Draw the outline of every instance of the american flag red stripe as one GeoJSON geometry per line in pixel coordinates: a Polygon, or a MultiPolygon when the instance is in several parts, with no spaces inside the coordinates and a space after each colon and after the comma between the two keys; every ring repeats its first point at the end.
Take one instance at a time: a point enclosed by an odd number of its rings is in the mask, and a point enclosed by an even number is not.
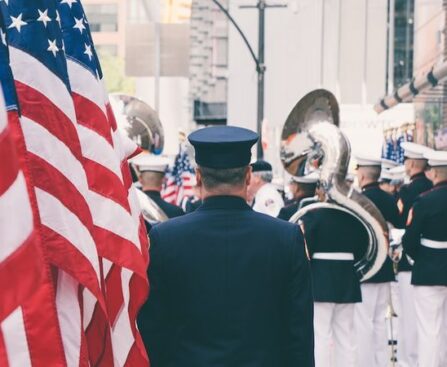
{"type": "Polygon", "coordinates": [[[38,233],[35,229],[36,215],[36,205],[28,195],[30,191],[29,178],[24,158],[24,146],[21,138],[18,115],[16,111],[10,111],[6,117],[3,99],[0,97],[0,150],[3,158],[0,163],[0,286],[2,301],[0,305],[0,365],[5,367],[14,366],[65,366],[65,361],[54,301],[54,291],[50,278],[49,268],[42,254],[38,233]],[[33,328],[27,328],[31,323],[33,328]]]}
{"type": "MultiPolygon", "coordinates": [[[[67,66],[77,120],[82,152],[90,192],[90,204],[94,225],[94,234],[99,254],[102,258],[108,314],[112,330],[113,353],[116,364],[120,366],[130,365],[128,359],[133,347],[139,339],[139,334],[136,328],[136,313],[128,307],[131,298],[140,308],[147,295],[148,285],[146,271],[148,254],[147,235],[141,232],[140,210],[133,201],[133,185],[128,185],[129,168],[126,160],[138,150],[137,146],[122,139],[118,131],[101,78],[101,70],[97,61],[87,23],[84,30],[74,29],[74,19],[86,19],[80,3],[69,7],[61,3],[58,7],[61,17],[64,39],[69,46],[70,42],[77,42],[92,51],[91,55],[86,55],[83,49],[67,48],[68,59],[67,66]],[[131,285],[130,278],[136,281],[131,285]]],[[[145,350],[138,348],[140,361],[139,365],[147,365],[148,361],[145,350]]]]}
{"type": "MultiPolygon", "coordinates": [[[[45,255],[52,265],[54,288],[50,282],[48,265],[44,266],[44,282],[35,294],[50,302],[42,308],[49,314],[32,324],[23,322],[25,315],[37,315],[36,304],[30,303],[14,309],[1,325],[3,331],[0,343],[0,358],[10,358],[14,366],[68,365],[73,366],[119,366],[148,365],[148,359],[136,326],[136,316],[147,295],[148,285],[146,270],[148,262],[148,241],[131,182],[127,159],[137,151],[136,145],[120,136],[103,87],[100,70],[88,30],[88,26],[79,1],[29,0],[16,0],[12,8],[5,2],[0,3],[1,15],[7,26],[0,25],[7,36],[11,64],[21,117],[17,122],[28,168],[37,228],[45,255]],[[42,333],[45,321],[52,338],[41,338],[49,343],[44,347],[29,332],[42,333]],[[52,23],[36,19],[45,8],[52,23]],[[9,346],[14,338],[16,346],[22,344],[23,356],[9,346]],[[54,354],[48,347],[52,339],[56,345],[54,354]],[[74,14],[78,23],[82,20],[83,26],[73,27],[74,14]],[[43,355],[43,350],[49,354],[46,359],[43,355]],[[78,33],[86,39],[77,39],[78,33]]],[[[0,58],[5,55],[0,43],[0,58]]]]}

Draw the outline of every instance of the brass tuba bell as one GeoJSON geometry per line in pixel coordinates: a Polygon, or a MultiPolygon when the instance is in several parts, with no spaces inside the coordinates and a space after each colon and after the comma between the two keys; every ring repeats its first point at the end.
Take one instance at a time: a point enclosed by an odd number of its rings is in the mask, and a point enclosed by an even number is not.
{"type": "MultiPolygon", "coordinates": [[[[110,94],[110,102],[117,122],[118,128],[121,132],[133,141],[146,152],[154,154],[160,154],[164,146],[164,131],[160,120],[156,111],[152,109],[149,105],[137,98],[132,96],[121,94],[110,94]]],[[[155,202],[140,190],[137,190],[137,197],[145,220],[150,223],[165,222],[168,218],[166,214],[155,202]]],[[[131,163],[131,169],[135,172],[137,170],[131,163]]]]}
{"type": "Polygon", "coordinates": [[[299,223],[301,218],[310,211],[322,208],[327,208],[340,210],[352,215],[361,222],[368,234],[369,242],[361,259],[355,259],[355,268],[362,281],[369,279],[379,271],[385,260],[388,252],[388,228],[385,220],[375,205],[365,196],[347,185],[345,181],[351,154],[350,144],[347,138],[339,128],[339,108],[335,97],[328,90],[318,89],[304,96],[293,109],[289,115],[283,128],[280,154],[282,162],[286,171],[293,176],[302,176],[315,169],[320,168],[320,186],[325,192],[325,202],[316,202],[300,209],[291,217],[290,222],[299,223]]]}

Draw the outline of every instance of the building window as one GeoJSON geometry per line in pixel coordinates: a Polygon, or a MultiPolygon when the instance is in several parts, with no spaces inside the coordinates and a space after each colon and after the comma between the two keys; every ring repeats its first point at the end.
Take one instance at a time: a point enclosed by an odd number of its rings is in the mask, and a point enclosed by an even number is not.
{"type": "Polygon", "coordinates": [[[117,56],[118,54],[118,49],[117,45],[107,44],[97,44],[96,46],[96,50],[99,56],[117,56]]]}
{"type": "Polygon", "coordinates": [[[396,0],[395,5],[394,32],[394,86],[398,87],[411,80],[413,72],[413,67],[414,21],[414,0],[396,0]]]}
{"type": "Polygon", "coordinates": [[[118,8],[117,4],[86,4],[84,6],[89,22],[90,28],[92,32],[118,32],[118,8]]]}

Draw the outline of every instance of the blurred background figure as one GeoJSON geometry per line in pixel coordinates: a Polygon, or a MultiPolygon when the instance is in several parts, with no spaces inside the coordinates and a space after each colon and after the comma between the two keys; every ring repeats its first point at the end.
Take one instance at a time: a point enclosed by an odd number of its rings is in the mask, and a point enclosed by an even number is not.
{"type": "Polygon", "coordinates": [[[435,186],[417,198],[409,211],[406,224],[406,230],[402,241],[404,249],[413,260],[411,283],[414,287],[414,295],[417,331],[418,340],[417,344],[419,366],[436,367],[445,366],[445,353],[446,333],[445,329],[447,314],[447,225],[447,152],[425,151],[422,156],[428,161],[429,170],[428,176],[435,186]]]}
{"type": "Polygon", "coordinates": [[[181,206],[181,207],[185,213],[189,213],[195,211],[202,203],[202,197],[200,187],[197,186],[197,182],[195,178],[195,177],[191,179],[192,190],[193,194],[192,196],[185,196],[182,201],[181,206]]]}
{"type": "Polygon", "coordinates": [[[170,162],[168,158],[146,153],[142,153],[132,160],[132,162],[137,168],[139,172],[138,180],[141,186],[141,190],[152,200],[158,205],[161,210],[165,213],[168,218],[172,218],[183,215],[184,212],[181,208],[166,201],[161,197],[161,193],[165,179],[165,174],[170,162]]]}
{"type": "Polygon", "coordinates": [[[263,160],[259,160],[251,164],[252,169],[251,180],[248,189],[248,200],[251,201],[252,206],[255,211],[275,217],[277,217],[281,209],[285,205],[281,195],[272,183],[273,177],[272,167],[271,164],[263,160]]]}
{"type": "Polygon", "coordinates": [[[302,207],[302,203],[303,199],[314,198],[319,176],[319,171],[315,171],[310,174],[306,176],[293,176],[290,180],[289,187],[289,191],[292,195],[292,199],[290,203],[286,206],[281,209],[278,216],[279,219],[288,220],[302,207]]]}
{"type": "MultiPolygon", "coordinates": [[[[395,280],[392,260],[388,256],[379,272],[361,285],[362,295],[362,302],[356,305],[355,313],[358,344],[357,355],[359,366],[384,367],[389,363],[388,342],[386,327],[386,316],[391,294],[390,283],[395,280]]],[[[381,189],[378,182],[381,172],[381,160],[372,157],[362,156],[357,156],[357,178],[363,194],[367,196],[377,207],[389,225],[400,229],[401,224],[399,215],[394,197],[381,189]]]]}
{"type": "Polygon", "coordinates": [[[315,356],[316,367],[356,367],[356,336],[354,332],[354,326],[355,304],[362,301],[359,278],[355,271],[354,262],[361,259],[368,244],[368,236],[362,224],[352,215],[340,210],[325,208],[321,208],[306,213],[302,218],[303,230],[311,260],[311,270],[313,282],[314,300],[315,356]]]}
{"type": "MultiPolygon", "coordinates": [[[[412,367],[417,366],[418,357],[417,340],[416,317],[414,301],[414,292],[411,280],[412,261],[408,257],[405,250],[401,249],[400,260],[397,265],[397,277],[399,288],[399,308],[398,312],[399,322],[399,334],[398,359],[402,365],[412,367]]],[[[399,212],[401,217],[401,221],[404,226],[407,221],[409,211],[419,195],[432,188],[432,182],[426,177],[425,172],[427,165],[427,161],[424,157],[424,152],[431,150],[423,145],[410,142],[403,142],[402,146],[404,158],[404,172],[410,180],[407,184],[402,185],[397,195],[399,212]]],[[[402,175],[402,167],[400,173],[402,175]]],[[[398,169],[394,169],[394,173],[398,169]]]]}

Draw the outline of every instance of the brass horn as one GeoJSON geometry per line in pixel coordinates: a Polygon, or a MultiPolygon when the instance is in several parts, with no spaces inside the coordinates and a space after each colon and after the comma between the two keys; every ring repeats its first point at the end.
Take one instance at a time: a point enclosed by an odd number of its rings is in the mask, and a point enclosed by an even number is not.
{"type": "Polygon", "coordinates": [[[352,215],[361,222],[368,234],[369,242],[361,259],[355,259],[355,268],[362,281],[367,280],[377,273],[385,261],[388,251],[388,228],[385,220],[375,205],[365,196],[347,185],[345,180],[348,168],[351,152],[349,141],[339,128],[339,108],[335,97],[328,90],[318,89],[304,96],[293,109],[287,119],[283,129],[280,155],[283,165],[287,172],[293,176],[301,176],[317,168],[320,168],[320,187],[325,191],[325,202],[317,202],[301,208],[289,221],[299,223],[301,218],[310,211],[322,208],[328,208],[340,210],[352,215]]]}
{"type": "MultiPolygon", "coordinates": [[[[160,154],[164,146],[164,131],[160,120],[156,111],[147,104],[136,97],[122,94],[110,94],[110,101],[117,123],[118,129],[132,140],[145,151],[154,154],[160,154]]],[[[151,224],[166,221],[168,218],[165,212],[150,198],[140,190],[137,190],[137,196],[142,212],[144,219],[151,224]]],[[[130,167],[135,171],[135,167],[130,167]]]]}

